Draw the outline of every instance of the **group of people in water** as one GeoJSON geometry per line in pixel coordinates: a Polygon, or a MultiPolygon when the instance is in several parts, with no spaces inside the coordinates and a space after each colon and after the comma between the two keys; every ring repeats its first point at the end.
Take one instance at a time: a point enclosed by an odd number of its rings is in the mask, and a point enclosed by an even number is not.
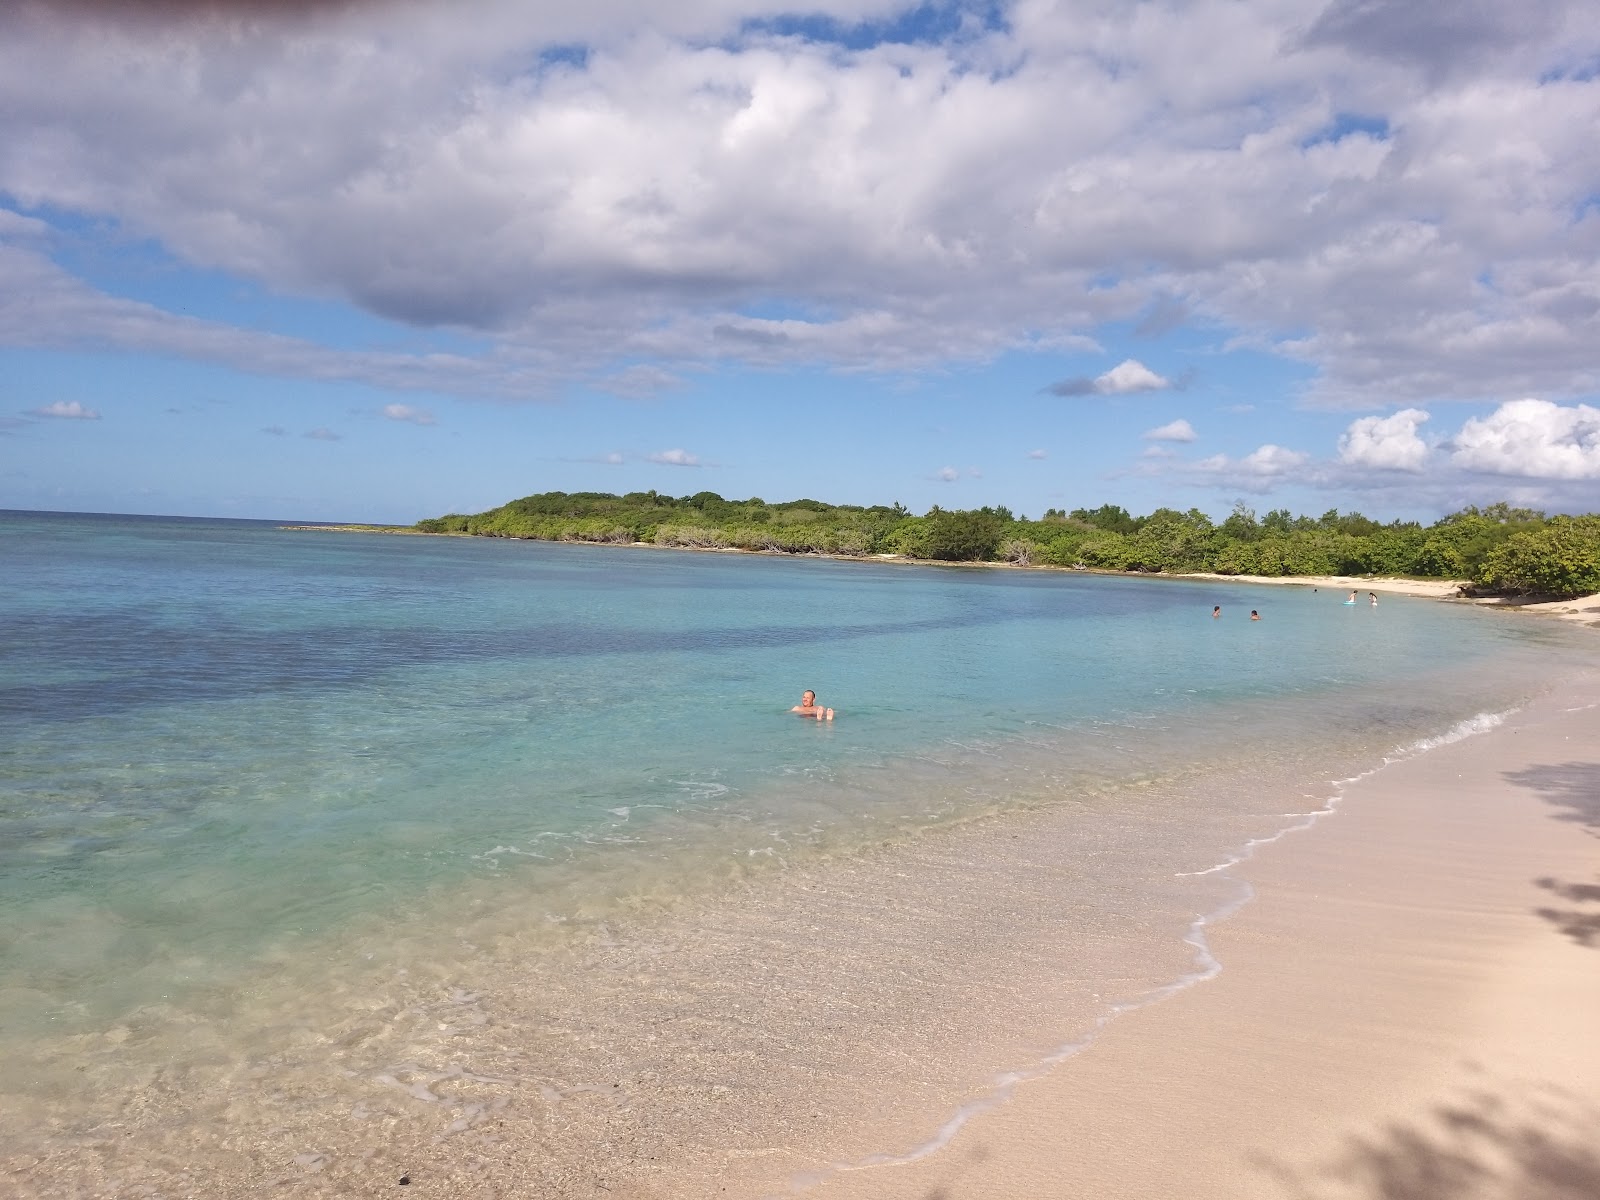
{"type": "MultiPolygon", "coordinates": [[[[1213,609],[1211,615],[1213,619],[1220,619],[1221,615],[1221,605],[1216,605],[1213,609]]],[[[1257,610],[1252,609],[1250,613],[1250,621],[1258,621],[1261,619],[1257,610]]]]}
{"type": "MultiPolygon", "coordinates": [[[[1358,590],[1352,589],[1349,594],[1349,598],[1343,602],[1345,606],[1358,604],[1358,590]]],[[[1222,612],[1221,605],[1215,605],[1211,613],[1212,619],[1220,619],[1222,612]]],[[[1375,593],[1368,591],[1369,605],[1375,608],[1378,604],[1378,599],[1375,593]]],[[[1256,621],[1262,620],[1257,610],[1252,609],[1250,613],[1250,621],[1256,621]]]]}

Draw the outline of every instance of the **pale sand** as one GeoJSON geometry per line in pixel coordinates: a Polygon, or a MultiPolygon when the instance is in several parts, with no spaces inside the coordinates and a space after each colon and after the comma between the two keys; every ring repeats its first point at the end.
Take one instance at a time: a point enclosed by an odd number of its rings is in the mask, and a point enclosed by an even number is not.
{"type": "Polygon", "coordinates": [[[1379,592],[1433,598],[1452,598],[1459,595],[1462,584],[1455,581],[1435,581],[1392,578],[1348,576],[1280,576],[1226,575],[1211,573],[1188,573],[1171,576],[1175,578],[1207,580],[1222,582],[1324,588],[1334,591],[1355,590],[1362,593],[1379,592]]]}
{"type": "Polygon", "coordinates": [[[1264,848],[1235,872],[1256,885],[1256,900],[1208,933],[1223,970],[1215,978],[1115,1020],[1090,1048],[963,1127],[948,1146],[914,1163],[840,1171],[804,1193],[814,1197],[935,1200],[1029,1197],[1357,1200],[1592,1200],[1600,1195],[1600,702],[1600,684],[1541,701],[1495,730],[1396,764],[1348,787],[1336,814],[1264,848]]]}
{"type": "Polygon", "coordinates": [[[1526,612],[1554,616],[1558,618],[1600,628],[1600,592],[1571,600],[1536,602],[1525,602],[1515,598],[1484,598],[1473,601],[1481,606],[1512,609],[1519,612],[1526,612]]]}

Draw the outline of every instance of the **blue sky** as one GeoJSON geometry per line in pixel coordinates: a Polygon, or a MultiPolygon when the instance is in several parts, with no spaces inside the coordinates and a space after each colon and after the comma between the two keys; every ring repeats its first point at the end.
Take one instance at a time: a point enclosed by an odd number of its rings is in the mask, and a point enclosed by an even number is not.
{"type": "Polygon", "coordinates": [[[405,522],[546,490],[640,490],[953,507],[1004,504],[1024,514],[1083,506],[1340,509],[1419,519],[1499,498],[1561,510],[1600,510],[1600,31],[1577,0],[1437,12],[1377,0],[929,5],[833,0],[801,10],[760,0],[689,0],[673,10],[619,0],[556,14],[491,0],[466,24],[442,3],[192,6],[175,2],[136,22],[111,5],[33,3],[0,13],[0,507],[405,522]]]}

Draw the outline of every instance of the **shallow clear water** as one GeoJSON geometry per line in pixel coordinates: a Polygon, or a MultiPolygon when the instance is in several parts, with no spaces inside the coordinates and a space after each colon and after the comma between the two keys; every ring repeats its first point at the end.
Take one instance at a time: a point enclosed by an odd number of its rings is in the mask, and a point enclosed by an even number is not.
{"type": "MultiPolygon", "coordinates": [[[[512,895],[555,927],[702,891],[733,873],[842,852],[981,813],[1066,805],[1104,819],[1075,836],[1086,847],[1145,805],[1134,785],[1216,773],[1357,763],[1529,694],[1574,640],[1555,625],[1401,597],[1346,608],[1341,591],[465,539],[288,532],[263,522],[0,513],[0,1038],[10,1047],[106,1028],[151,1005],[228,1012],[230,988],[356,930],[368,941],[391,920],[419,926],[464,895],[512,895]],[[840,713],[829,726],[786,714],[807,686],[840,713]]],[[[1162,853],[1191,868],[1214,861],[1206,811],[1162,815],[1162,853]]],[[[1282,797],[1235,796],[1238,812],[1283,813],[1282,797]]],[[[1116,872],[1118,861],[1085,859],[1081,870],[1116,872]]]]}
{"type": "Polygon", "coordinates": [[[11,514],[0,517],[0,557],[7,563],[0,656],[0,938],[5,969],[53,1012],[98,1014],[220,962],[225,967],[284,931],[312,932],[464,876],[516,866],[537,886],[540,861],[569,861],[594,842],[651,853],[653,838],[693,839],[694,822],[763,821],[755,839],[801,836],[834,822],[897,817],[961,801],[863,785],[876,767],[921,755],[952,760],[1001,751],[1008,739],[1072,734],[1087,766],[1114,771],[1117,755],[1169,759],[1186,726],[1207,734],[1238,705],[1279,700],[1250,719],[1286,722],[1291,733],[1392,720],[1398,737],[1457,713],[1434,697],[1398,704],[1395,683],[1537,638],[1540,630],[1486,625],[1483,614],[1398,599],[1348,609],[1336,593],[1092,577],[486,541],[282,532],[270,523],[11,514]],[[842,714],[830,727],[783,715],[807,685],[842,714]]]}

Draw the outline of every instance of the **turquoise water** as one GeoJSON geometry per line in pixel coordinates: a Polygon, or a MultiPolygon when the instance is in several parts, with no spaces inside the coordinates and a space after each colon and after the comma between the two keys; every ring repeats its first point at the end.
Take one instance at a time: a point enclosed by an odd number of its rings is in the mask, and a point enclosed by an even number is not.
{"type": "Polygon", "coordinates": [[[648,865],[684,893],[754,855],[797,854],[1013,804],[1053,804],[1137,776],[1221,761],[1251,745],[1401,744],[1526,691],[1561,630],[1400,597],[1347,609],[1335,591],[497,541],[286,532],[267,522],[0,513],[0,1034],[102,1027],[140,1005],[219,987],[295,938],[323,936],[489,879],[599,912],[648,865]],[[840,713],[829,726],[785,714],[807,686],[840,713]]]}

